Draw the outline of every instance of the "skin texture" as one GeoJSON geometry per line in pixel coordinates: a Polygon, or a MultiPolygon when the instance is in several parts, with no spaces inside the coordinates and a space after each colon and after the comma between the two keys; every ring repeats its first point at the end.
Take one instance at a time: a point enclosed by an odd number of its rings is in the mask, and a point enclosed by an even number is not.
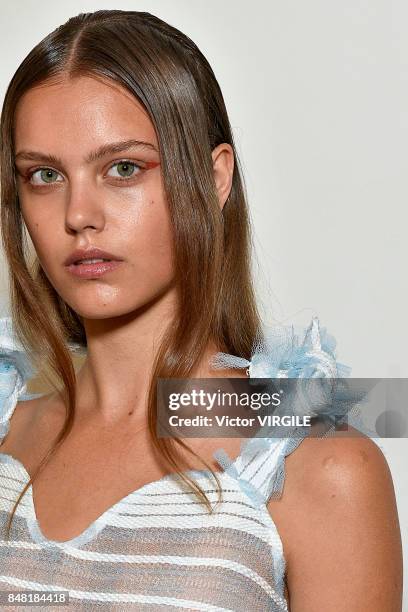
{"type": "MultiPolygon", "coordinates": [[[[173,284],[172,235],[159,166],[148,170],[135,169],[131,179],[122,180],[115,162],[125,158],[135,163],[160,162],[159,153],[139,149],[107,156],[88,165],[83,159],[100,146],[133,138],[151,143],[158,148],[154,127],[144,109],[131,95],[114,84],[87,77],[77,79],[30,90],[18,104],[15,127],[15,145],[19,195],[24,220],[43,269],[58,293],[83,318],[88,344],[88,359],[78,379],[79,410],[82,415],[110,425],[124,420],[142,423],[145,415],[136,408],[133,419],[129,419],[129,406],[134,406],[134,398],[145,397],[156,346],[176,307],[176,293],[173,284]],[[97,279],[78,279],[68,272],[62,263],[75,248],[91,246],[101,247],[125,260],[118,269],[97,279]],[[21,151],[39,151],[59,157],[63,164],[43,164],[57,172],[51,185],[37,171],[28,182],[26,175],[42,163],[19,158],[21,151]]],[[[234,159],[231,145],[221,144],[212,153],[215,177],[221,207],[225,202],[231,188],[234,159]]],[[[210,346],[213,353],[218,348],[210,346]]]]}
{"type": "Polygon", "coordinates": [[[295,451],[286,458],[286,475],[282,499],[268,502],[268,510],[278,526],[282,538],[287,566],[287,583],[290,595],[290,612],[314,612],[320,610],[327,612],[402,612],[402,551],[400,530],[392,478],[384,455],[375,442],[350,427],[348,431],[337,431],[333,438],[306,438],[295,451]]]}
{"type": "MultiPolygon", "coordinates": [[[[149,375],[158,341],[177,304],[173,282],[172,235],[159,166],[138,173],[128,182],[121,182],[117,163],[123,160],[142,164],[161,161],[157,152],[138,149],[116,153],[86,164],[84,158],[101,145],[136,138],[158,146],[154,127],[142,106],[128,93],[112,83],[83,76],[73,81],[64,80],[28,91],[17,106],[15,130],[15,151],[38,151],[60,158],[61,164],[17,158],[18,190],[24,220],[42,267],[58,293],[83,318],[88,344],[88,358],[78,374],[78,419],[67,441],[35,484],[34,498],[37,517],[46,537],[62,541],[77,535],[114,503],[132,491],[162,475],[146,438],[144,406],[149,375]],[[63,261],[77,247],[97,246],[125,259],[118,269],[98,279],[80,280],[67,273],[63,261]],[[27,174],[41,167],[53,169],[54,184],[45,183],[39,171],[29,179],[27,174]],[[133,465],[144,465],[136,480],[133,465]]],[[[400,543],[394,493],[388,467],[378,447],[370,440],[339,437],[323,440],[306,439],[287,459],[283,499],[267,504],[283,540],[292,612],[400,612],[400,543]]],[[[29,471],[41,457],[62,424],[64,409],[53,394],[46,398],[26,402],[23,411],[16,408],[3,450],[19,458],[29,471]]],[[[224,205],[231,188],[234,163],[232,148],[224,142],[211,152],[220,205],[224,205]]],[[[223,446],[232,458],[239,453],[240,439],[218,439],[196,443],[195,450],[210,460],[214,449],[223,446]]],[[[213,376],[206,366],[206,359],[219,348],[211,345],[194,376],[213,376]]],[[[224,375],[238,376],[236,371],[224,375]]]]}

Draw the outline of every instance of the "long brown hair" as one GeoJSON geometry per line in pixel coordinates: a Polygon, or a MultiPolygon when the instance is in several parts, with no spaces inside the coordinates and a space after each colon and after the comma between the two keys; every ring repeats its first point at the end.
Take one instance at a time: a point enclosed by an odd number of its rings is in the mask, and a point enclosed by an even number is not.
{"type": "MultiPolygon", "coordinates": [[[[251,273],[251,231],[245,186],[222,93],[208,61],[189,37],[150,13],[118,10],[100,10],[72,17],[37,44],[19,66],[7,89],[1,116],[1,227],[3,245],[9,268],[11,314],[16,336],[39,367],[46,366],[62,385],[61,390],[66,409],[64,425],[17,500],[8,523],[8,537],[14,512],[24,493],[72,429],[76,402],[75,369],[67,342],[78,343],[86,348],[86,335],[79,316],[62,300],[48,280],[37,259],[34,266],[27,261],[27,245],[16,186],[13,141],[14,111],[21,96],[34,86],[45,85],[54,78],[89,75],[114,81],[132,93],[145,108],[156,130],[160,151],[162,177],[173,228],[176,284],[179,291],[179,308],[175,324],[169,327],[158,351],[151,377],[148,401],[148,425],[154,446],[212,512],[212,507],[205,493],[193,479],[180,471],[174,444],[179,444],[210,467],[179,438],[158,438],[156,431],[156,382],[158,378],[187,378],[198,363],[209,341],[214,340],[221,350],[249,359],[254,339],[260,327],[260,320],[251,273]],[[231,191],[224,207],[220,209],[214,178],[211,151],[221,143],[229,143],[233,148],[235,160],[231,191]]],[[[209,469],[220,487],[217,473],[209,469]]]]}

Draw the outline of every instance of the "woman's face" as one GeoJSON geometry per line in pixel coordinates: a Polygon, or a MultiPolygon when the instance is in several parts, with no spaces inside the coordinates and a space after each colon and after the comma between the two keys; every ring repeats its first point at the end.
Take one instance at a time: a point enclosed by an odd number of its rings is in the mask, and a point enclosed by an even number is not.
{"type": "Polygon", "coordinates": [[[81,77],[74,80],[45,85],[30,90],[21,99],[16,109],[15,146],[18,191],[23,217],[44,272],[57,292],[69,306],[84,318],[105,318],[129,313],[164,294],[171,287],[173,278],[172,230],[161,178],[157,138],[153,125],[146,112],[133,96],[115,84],[90,77],[81,77]],[[70,271],[78,272],[79,266],[68,268],[64,262],[75,249],[97,247],[123,260],[113,269],[98,275],[92,271],[86,278],[70,271]],[[149,145],[116,146],[131,141],[144,141],[149,145]],[[109,145],[115,145],[115,151],[109,151],[109,145]]]}

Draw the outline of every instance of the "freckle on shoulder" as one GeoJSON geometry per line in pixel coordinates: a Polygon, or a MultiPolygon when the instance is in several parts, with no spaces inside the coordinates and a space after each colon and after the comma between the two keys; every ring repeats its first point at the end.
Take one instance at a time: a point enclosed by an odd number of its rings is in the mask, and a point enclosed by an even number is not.
{"type": "Polygon", "coordinates": [[[324,468],[330,468],[333,464],[335,460],[333,455],[329,455],[328,457],[323,458],[322,464],[324,468]]]}
{"type": "Polygon", "coordinates": [[[286,457],[286,491],[288,495],[298,493],[303,489],[310,489],[318,486],[318,481],[327,478],[332,478],[332,474],[354,474],[367,467],[373,465],[377,466],[384,463],[385,459],[381,450],[375,442],[365,435],[350,426],[348,431],[336,431],[331,436],[324,438],[308,437],[303,440],[296,450],[286,457]]]}

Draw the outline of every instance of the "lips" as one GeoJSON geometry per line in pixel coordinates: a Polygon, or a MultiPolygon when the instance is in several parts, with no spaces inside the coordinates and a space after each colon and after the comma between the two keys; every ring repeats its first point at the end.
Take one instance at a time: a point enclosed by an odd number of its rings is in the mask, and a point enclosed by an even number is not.
{"type": "Polygon", "coordinates": [[[78,265],[82,262],[90,264],[94,259],[100,260],[111,261],[124,261],[120,257],[96,247],[92,247],[87,249],[77,249],[73,251],[65,261],[64,263],[67,267],[73,264],[78,265]],[[83,261],[85,260],[92,260],[90,261],[83,261]]]}
{"type": "Polygon", "coordinates": [[[101,263],[105,262],[112,261],[111,259],[97,258],[86,258],[88,259],[83,259],[73,262],[73,265],[81,265],[92,264],[101,263]]]}
{"type": "Polygon", "coordinates": [[[85,261],[82,263],[73,263],[65,267],[68,273],[82,280],[91,279],[96,279],[106,275],[106,274],[114,272],[119,267],[123,265],[123,261],[119,260],[99,261],[92,263],[85,261]]]}

